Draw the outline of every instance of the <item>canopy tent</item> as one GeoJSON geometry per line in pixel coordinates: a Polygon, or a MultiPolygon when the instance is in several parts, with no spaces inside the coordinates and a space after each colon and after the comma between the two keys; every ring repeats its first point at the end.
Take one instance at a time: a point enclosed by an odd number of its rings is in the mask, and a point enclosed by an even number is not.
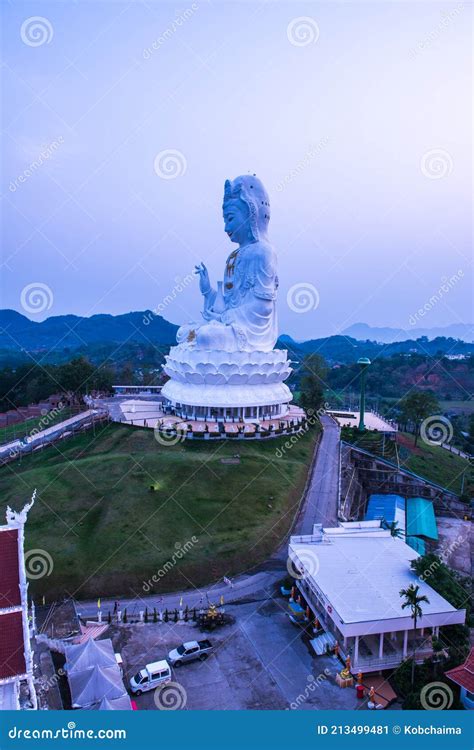
{"type": "Polygon", "coordinates": [[[120,672],[117,665],[110,667],[94,666],[79,672],[69,672],[68,677],[71,695],[71,701],[73,708],[82,708],[89,707],[95,703],[99,703],[105,698],[109,700],[120,698],[126,695],[120,672]]]}
{"type": "Polygon", "coordinates": [[[97,641],[93,639],[88,639],[83,643],[66,647],[66,667],[69,674],[82,671],[94,666],[109,667],[117,665],[111,639],[97,641]]]}
{"type": "Polygon", "coordinates": [[[98,703],[94,704],[90,706],[90,710],[132,710],[131,702],[129,696],[126,694],[118,698],[114,699],[104,698],[98,703]]]}
{"type": "Polygon", "coordinates": [[[0,684],[0,710],[19,710],[20,706],[19,699],[19,685],[17,679],[6,683],[0,684]]]}

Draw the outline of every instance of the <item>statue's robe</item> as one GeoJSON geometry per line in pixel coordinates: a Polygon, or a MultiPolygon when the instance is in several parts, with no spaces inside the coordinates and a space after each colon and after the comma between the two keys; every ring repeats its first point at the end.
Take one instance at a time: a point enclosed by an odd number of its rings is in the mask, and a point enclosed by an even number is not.
{"type": "Polygon", "coordinates": [[[213,289],[206,294],[203,315],[205,322],[198,324],[190,324],[178,330],[178,343],[188,343],[207,350],[248,351],[272,351],[277,339],[277,323],[276,300],[278,284],[276,254],[273,248],[268,242],[260,240],[233,251],[227,259],[222,287],[222,291],[213,289]]]}

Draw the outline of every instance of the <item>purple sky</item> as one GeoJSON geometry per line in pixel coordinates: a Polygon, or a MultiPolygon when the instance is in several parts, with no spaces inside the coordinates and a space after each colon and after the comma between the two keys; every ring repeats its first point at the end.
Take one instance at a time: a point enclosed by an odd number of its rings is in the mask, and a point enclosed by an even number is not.
{"type": "Polygon", "coordinates": [[[3,6],[3,136],[2,307],[12,307],[39,321],[52,314],[114,312],[159,307],[168,296],[163,315],[177,324],[196,317],[201,306],[197,280],[186,281],[196,261],[205,260],[213,281],[222,277],[223,265],[232,246],[223,231],[221,208],[224,179],[255,171],[269,190],[272,212],[269,235],[279,254],[279,328],[299,339],[334,333],[360,321],[410,329],[472,321],[470,270],[472,220],[471,175],[471,7],[461,3],[421,3],[188,2],[44,2],[3,2],[3,6]],[[47,301],[34,313],[30,289],[45,284],[47,301]],[[413,325],[413,316],[426,305],[430,309],[413,325]],[[170,159],[156,156],[171,149],[170,159]]]}

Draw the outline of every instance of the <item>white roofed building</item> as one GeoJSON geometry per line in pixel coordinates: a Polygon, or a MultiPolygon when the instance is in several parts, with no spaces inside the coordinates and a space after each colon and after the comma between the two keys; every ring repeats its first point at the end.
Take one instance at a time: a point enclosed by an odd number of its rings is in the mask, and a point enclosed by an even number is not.
{"type": "Polygon", "coordinates": [[[289,557],[297,579],[296,583],[305,599],[332,642],[337,641],[344,658],[351,655],[352,671],[370,672],[398,666],[406,657],[412,654],[415,640],[417,662],[432,654],[431,635],[437,636],[442,626],[464,623],[466,612],[455,608],[418,576],[410,567],[411,561],[420,555],[400,539],[380,527],[380,521],[344,522],[339,527],[323,529],[316,527],[313,536],[290,537],[289,557]],[[415,633],[410,608],[402,609],[403,599],[399,592],[413,584],[419,586],[419,594],[428,596],[429,603],[422,603],[422,616],[418,621],[415,633]]]}

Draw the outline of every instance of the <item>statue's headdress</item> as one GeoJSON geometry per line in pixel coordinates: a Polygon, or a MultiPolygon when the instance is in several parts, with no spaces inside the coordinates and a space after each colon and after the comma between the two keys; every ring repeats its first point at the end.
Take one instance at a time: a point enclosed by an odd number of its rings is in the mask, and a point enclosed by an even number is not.
{"type": "Polygon", "coordinates": [[[233,200],[240,199],[249,207],[250,226],[251,232],[254,240],[257,241],[266,237],[267,230],[270,217],[270,206],[268,193],[265,189],[261,180],[254,175],[243,175],[236,178],[233,181],[225,180],[223,207],[225,213],[227,203],[233,200]]]}

